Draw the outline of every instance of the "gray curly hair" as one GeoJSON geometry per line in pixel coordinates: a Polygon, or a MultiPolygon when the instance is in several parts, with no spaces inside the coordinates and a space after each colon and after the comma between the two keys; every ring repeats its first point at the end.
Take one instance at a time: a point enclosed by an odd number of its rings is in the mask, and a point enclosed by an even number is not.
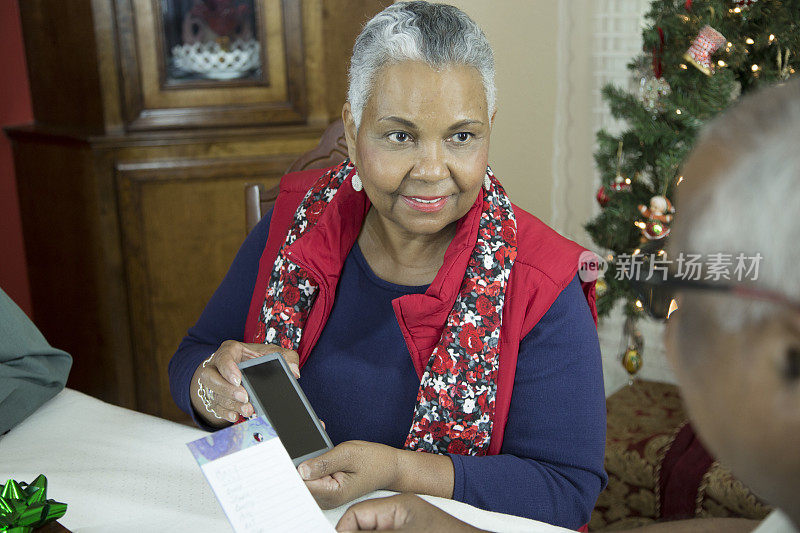
{"type": "Polygon", "coordinates": [[[370,95],[376,73],[387,63],[409,60],[424,61],[432,67],[438,69],[454,64],[471,66],[477,69],[483,80],[489,117],[494,113],[496,95],[494,58],[488,40],[478,25],[464,13],[454,6],[418,1],[396,3],[388,7],[367,22],[356,40],[350,64],[348,98],[356,125],[360,126],[363,109],[370,95]]]}

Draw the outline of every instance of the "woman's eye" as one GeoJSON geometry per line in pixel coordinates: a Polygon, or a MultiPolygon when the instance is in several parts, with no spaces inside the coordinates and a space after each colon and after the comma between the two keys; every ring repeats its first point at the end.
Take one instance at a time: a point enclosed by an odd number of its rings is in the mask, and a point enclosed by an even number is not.
{"type": "Polygon", "coordinates": [[[394,132],[389,134],[390,141],[391,140],[397,142],[402,143],[408,140],[409,139],[409,135],[407,133],[403,132],[394,132]]]}
{"type": "Polygon", "coordinates": [[[473,135],[471,133],[467,132],[460,132],[455,134],[452,138],[455,142],[459,144],[463,144],[467,142],[471,139],[473,135]]]}

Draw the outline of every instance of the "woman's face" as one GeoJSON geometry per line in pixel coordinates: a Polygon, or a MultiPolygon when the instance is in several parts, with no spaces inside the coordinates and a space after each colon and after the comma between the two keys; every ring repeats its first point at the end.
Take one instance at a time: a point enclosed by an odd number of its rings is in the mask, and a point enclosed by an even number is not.
{"type": "Polygon", "coordinates": [[[350,157],[355,163],[365,191],[378,214],[389,227],[412,237],[438,234],[467,213],[477,197],[486,171],[491,127],[482,80],[477,70],[471,67],[456,65],[437,71],[423,62],[407,61],[384,66],[376,77],[371,95],[364,108],[358,133],[347,103],[343,112],[350,157]]]}

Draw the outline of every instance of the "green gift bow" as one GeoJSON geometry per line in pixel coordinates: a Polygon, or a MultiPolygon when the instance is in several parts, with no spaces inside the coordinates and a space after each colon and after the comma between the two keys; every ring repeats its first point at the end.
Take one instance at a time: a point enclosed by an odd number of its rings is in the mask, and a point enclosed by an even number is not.
{"type": "Polygon", "coordinates": [[[7,533],[27,533],[61,517],[66,513],[67,504],[46,499],[47,478],[41,473],[32,483],[28,484],[11,479],[0,489],[0,532],[7,533]]]}

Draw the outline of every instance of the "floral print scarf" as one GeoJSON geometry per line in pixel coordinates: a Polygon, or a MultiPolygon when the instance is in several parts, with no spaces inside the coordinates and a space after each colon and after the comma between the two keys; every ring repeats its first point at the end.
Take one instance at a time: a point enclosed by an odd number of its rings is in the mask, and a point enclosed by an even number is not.
{"type": "MultiPolygon", "coordinates": [[[[405,443],[406,449],[466,455],[485,455],[488,451],[493,427],[500,349],[500,334],[506,287],[516,255],[516,223],[511,203],[502,186],[487,166],[488,189],[484,189],[478,235],[453,307],[449,313],[441,337],[433,351],[422,376],[411,427],[405,443]]],[[[307,271],[292,262],[285,250],[318,222],[322,213],[337,192],[345,183],[354,166],[348,159],[321,177],[308,192],[297,209],[290,229],[275,261],[256,329],[256,342],[275,344],[297,351],[310,310],[318,291],[318,285],[307,271]]]]}

